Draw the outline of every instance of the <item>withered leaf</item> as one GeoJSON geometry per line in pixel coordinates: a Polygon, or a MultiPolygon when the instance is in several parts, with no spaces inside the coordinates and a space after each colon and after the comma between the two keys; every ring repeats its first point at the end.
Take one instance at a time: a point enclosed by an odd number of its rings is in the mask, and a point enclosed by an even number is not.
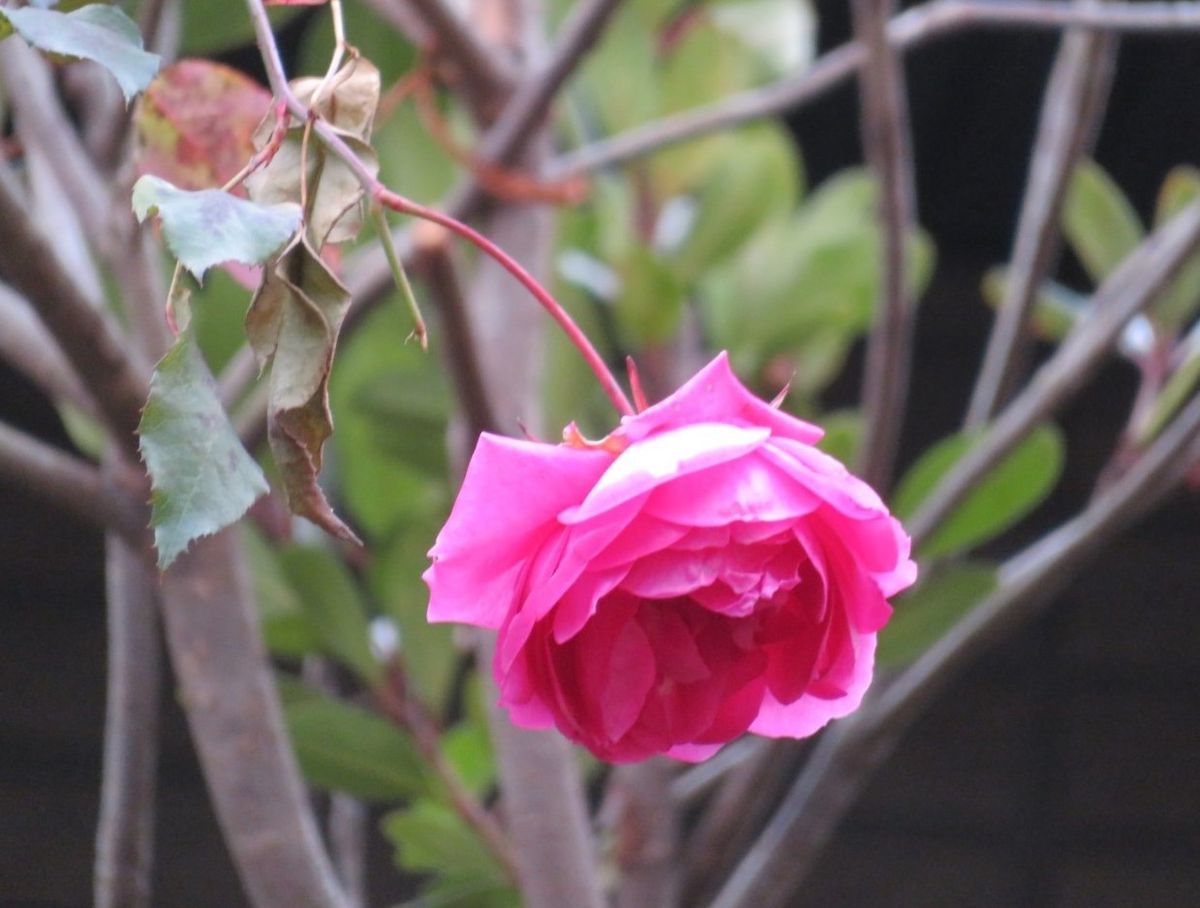
{"type": "MultiPolygon", "coordinates": [[[[247,179],[246,185],[252,199],[261,203],[302,202],[302,159],[304,166],[304,180],[309,196],[306,217],[308,240],[318,249],[327,243],[345,242],[357,236],[363,224],[363,189],[354,173],[334,155],[328,153],[318,139],[311,137],[306,152],[303,147],[304,124],[294,122],[272,161],[247,179]]],[[[379,70],[367,60],[355,57],[338,71],[314,101],[321,79],[303,78],[293,82],[293,89],[303,103],[310,105],[328,121],[373,173],[378,171],[378,158],[368,143],[380,92],[379,70]]],[[[274,127],[273,118],[266,118],[259,126],[254,138],[257,148],[266,144],[274,127]]]]}
{"type": "Polygon", "coordinates": [[[334,429],[328,401],[328,383],[339,329],[350,302],[350,294],[305,238],[293,243],[267,270],[246,316],[246,332],[261,368],[270,365],[268,425],[269,444],[282,476],[291,511],[307,518],[338,537],[358,544],[358,538],[332,511],[318,483],[324,444],[334,429]]]}

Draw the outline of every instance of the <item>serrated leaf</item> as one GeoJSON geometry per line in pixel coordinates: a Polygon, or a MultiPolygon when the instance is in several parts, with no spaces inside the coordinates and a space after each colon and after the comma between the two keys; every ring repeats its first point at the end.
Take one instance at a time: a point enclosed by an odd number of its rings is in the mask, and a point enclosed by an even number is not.
{"type": "Polygon", "coordinates": [[[271,94],[258,83],[233,68],[206,59],[184,59],[165,67],[150,83],[136,105],[134,120],[137,138],[136,162],[139,173],[159,176],[180,188],[193,190],[223,186],[254,154],[253,134],[271,110],[271,94]]]}
{"type": "Polygon", "coordinates": [[[287,203],[265,205],[239,198],[231,193],[216,189],[190,191],[180,189],[155,176],[147,175],[139,178],[133,187],[132,207],[140,222],[153,215],[160,217],[168,248],[199,281],[210,266],[227,262],[255,265],[264,263],[295,235],[300,225],[301,212],[298,205],[287,203]]]}
{"type": "Polygon", "coordinates": [[[967,612],[996,588],[996,574],[994,566],[980,562],[965,562],[950,566],[902,597],[896,604],[895,612],[887,625],[880,631],[876,653],[876,665],[883,667],[894,667],[910,663],[920,656],[967,612]]]}
{"type": "Polygon", "coordinates": [[[1063,210],[1063,225],[1066,236],[1073,250],[1094,282],[1099,285],[1144,239],[1145,231],[1132,204],[1106,171],[1093,161],[1083,161],[1077,167],[1070,182],[1063,210]]]}
{"type": "MultiPolygon", "coordinates": [[[[918,556],[931,560],[966,551],[996,536],[1031,512],[1053,489],[1062,471],[1065,447],[1061,432],[1051,423],[1036,429],[995,467],[977,482],[972,490],[918,549],[918,556]]],[[[958,433],[942,440],[926,451],[898,484],[892,510],[902,520],[912,515],[941,479],[979,440],[979,433],[958,433]]]]}
{"type": "Polygon", "coordinates": [[[144,50],[141,36],[135,23],[117,7],[100,4],[90,4],[68,13],[31,7],[15,9],[0,9],[0,21],[7,21],[17,33],[33,47],[46,52],[74,58],[94,61],[109,71],[117,81],[127,102],[148,85],[161,65],[160,57],[144,50]]]}
{"type": "Polygon", "coordinates": [[[369,684],[380,677],[381,669],[370,649],[368,611],[357,586],[344,564],[325,548],[309,545],[290,545],[280,553],[281,565],[296,596],[301,609],[310,624],[317,632],[327,653],[349,668],[369,684]]]}
{"type": "Polygon", "coordinates": [[[318,483],[324,444],[334,429],[328,402],[328,383],[339,329],[350,302],[350,294],[304,239],[294,244],[267,270],[246,316],[247,335],[261,368],[270,362],[268,437],[291,510],[345,541],[360,544],[356,535],[332,511],[318,483]]]}
{"type": "Polygon", "coordinates": [[[284,717],[301,770],[309,783],[324,789],[344,792],[366,800],[387,802],[424,794],[429,791],[429,784],[421,758],[407,735],[388,721],[359,708],[325,697],[296,701],[285,708],[284,717]]]}
{"type": "MultiPolygon", "coordinates": [[[[303,124],[294,124],[271,162],[245,180],[250,198],[263,204],[302,203],[302,187],[307,189],[306,233],[315,249],[330,243],[345,242],[357,236],[363,224],[362,202],[364,190],[357,177],[343,161],[327,151],[319,139],[311,137],[305,150],[303,124]]],[[[378,69],[364,58],[356,57],[338,71],[313,106],[336,130],[372,173],[378,173],[378,157],[368,143],[379,99],[380,77],[378,69]]],[[[293,82],[293,91],[304,104],[311,104],[322,79],[304,78],[293,82]]],[[[255,134],[256,147],[263,148],[274,128],[274,122],[266,119],[255,134]]]]}
{"type": "Polygon", "coordinates": [[[214,533],[237,521],[269,487],[260,469],[241,444],[220,403],[215,382],[200,353],[191,330],[186,328],[157,366],[151,380],[149,397],[139,423],[139,448],[152,482],[152,524],[160,569],[164,571],[193,540],[214,533]]]}

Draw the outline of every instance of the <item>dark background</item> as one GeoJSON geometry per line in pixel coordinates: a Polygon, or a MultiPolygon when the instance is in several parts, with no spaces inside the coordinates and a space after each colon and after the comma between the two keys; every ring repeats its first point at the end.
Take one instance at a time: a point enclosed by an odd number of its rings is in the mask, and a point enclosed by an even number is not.
{"type": "MultiPolygon", "coordinates": [[[[1172,908],[1200,904],[1200,631],[1197,495],[1189,492],[1133,529],[1078,578],[1045,616],[963,674],[910,734],[846,821],[797,905],[874,906],[1095,906],[1172,908]]],[[[98,535],[0,483],[0,571],[0,906],[87,906],[100,769],[104,651],[101,547],[98,535]]],[[[921,310],[912,409],[901,461],[956,427],[963,413],[990,319],[977,294],[980,275],[1007,256],[1044,83],[1056,42],[1054,36],[991,32],[954,35],[910,54],[908,66],[921,221],[938,243],[938,271],[921,310]]],[[[1200,37],[1126,37],[1097,156],[1145,215],[1168,168],[1182,162],[1200,163],[1200,37]]],[[[172,701],[168,712],[160,779],[156,905],[244,905],[207,802],[179,709],[172,701]]],[[[1064,484],[1034,518],[995,547],[1007,552],[1082,506],[1133,397],[1133,375],[1114,363],[1063,414],[1069,457],[1064,484]]],[[[855,89],[850,84],[791,118],[812,183],[860,159],[855,89]]],[[[49,405],[18,377],[0,370],[0,418],[65,446],[63,431],[49,405]]],[[[820,2],[823,49],[846,40],[849,29],[845,2],[820,2]]],[[[857,357],[830,397],[852,400],[859,370],[857,357]]],[[[377,884],[392,876],[382,851],[371,868],[377,884]]],[[[1078,281],[1072,262],[1065,261],[1061,276],[1078,281]]]]}

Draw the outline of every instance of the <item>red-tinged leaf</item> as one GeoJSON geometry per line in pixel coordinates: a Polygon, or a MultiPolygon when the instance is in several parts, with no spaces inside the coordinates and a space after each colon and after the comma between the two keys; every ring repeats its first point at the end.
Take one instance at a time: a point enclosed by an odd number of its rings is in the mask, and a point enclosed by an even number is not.
{"type": "Polygon", "coordinates": [[[167,67],[152,81],[139,102],[135,118],[139,146],[137,159],[138,173],[156,175],[180,187],[194,190],[221,186],[233,176],[255,152],[253,133],[270,111],[271,95],[265,88],[232,68],[206,60],[186,59],[167,67]]]}

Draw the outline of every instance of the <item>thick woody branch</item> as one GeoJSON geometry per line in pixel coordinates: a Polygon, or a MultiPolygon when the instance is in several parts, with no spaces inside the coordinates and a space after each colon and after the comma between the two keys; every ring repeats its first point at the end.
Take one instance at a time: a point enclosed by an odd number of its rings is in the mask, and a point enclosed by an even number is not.
{"type": "Polygon", "coordinates": [[[1120,265],[1095,293],[1088,308],[1088,314],[1012,403],[1002,411],[982,438],[945,475],[907,525],[915,545],[927,537],[974,486],[976,482],[1093,375],[1129,319],[1151,302],[1200,244],[1200,202],[1191,204],[1156,232],[1120,265]]]}
{"type": "Polygon", "coordinates": [[[861,129],[866,158],[879,183],[878,218],[882,235],[881,290],[868,342],[863,394],[864,434],[860,449],[863,453],[859,466],[863,478],[882,492],[888,487],[901,431],[907,398],[916,308],[907,278],[906,244],[915,227],[915,191],[903,61],[888,42],[886,27],[895,0],[854,0],[853,9],[856,33],[869,55],[860,73],[861,129]]]}
{"type": "Polygon", "coordinates": [[[1022,351],[1028,317],[1039,288],[1054,264],[1060,245],[1059,220],[1070,176],[1080,156],[1087,153],[1105,109],[1115,61],[1116,46],[1114,36],[1073,30],[1064,36],[1046,89],[1006,285],[968,411],[966,426],[975,428],[987,422],[1013,386],[1022,351]]]}
{"type": "Polygon", "coordinates": [[[101,310],[93,306],[62,268],[52,248],[36,230],[19,201],[0,183],[0,269],[5,277],[35,308],[81,379],[92,391],[98,407],[121,450],[135,462],[137,458],[135,434],[148,388],[148,379],[129,354],[128,347],[101,310]]]}
{"type": "Polygon", "coordinates": [[[227,530],[215,536],[200,539],[163,575],[161,591],[170,656],[180,687],[180,694],[222,832],[254,908],[346,908],[346,902],[320,839],[283,724],[280,704],[258,628],[258,621],[236,530],[227,530]]]}
{"type": "Polygon", "coordinates": [[[903,734],[957,673],[991,646],[1040,613],[1071,578],[1127,526],[1157,505],[1181,480],[1200,453],[1200,395],[1196,397],[1131,470],[1075,517],[1004,563],[999,572],[999,586],[861,711],[828,731],[777,812],[710,908],[780,908],[788,904],[834,829],[873,774],[893,750],[903,734]]]}
{"type": "Polygon", "coordinates": [[[154,812],[161,679],[161,662],[158,611],[158,579],[144,550],[131,549],[127,542],[110,533],[106,536],[107,662],[107,690],[100,814],[97,828],[94,897],[96,908],[147,908],[151,904],[154,812]]]}

